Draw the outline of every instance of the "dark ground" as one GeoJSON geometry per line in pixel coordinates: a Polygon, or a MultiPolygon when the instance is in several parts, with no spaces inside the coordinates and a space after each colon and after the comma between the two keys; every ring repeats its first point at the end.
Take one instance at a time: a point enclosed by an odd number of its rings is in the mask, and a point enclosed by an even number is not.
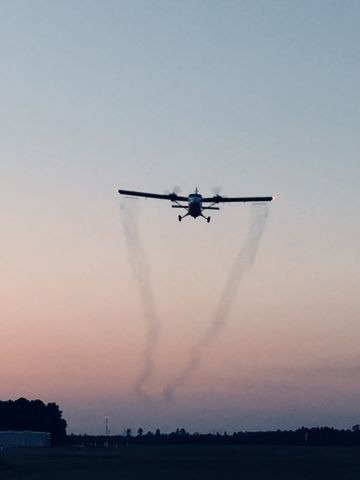
{"type": "Polygon", "coordinates": [[[310,480],[314,479],[339,480],[360,480],[360,447],[262,446],[140,446],[132,445],[127,447],[121,446],[116,449],[99,449],[77,450],[73,448],[21,449],[0,453],[0,480],[57,480],[61,479],[72,480],[114,479],[121,480],[153,479],[160,480],[206,480],[220,479],[253,480],[310,480]]]}

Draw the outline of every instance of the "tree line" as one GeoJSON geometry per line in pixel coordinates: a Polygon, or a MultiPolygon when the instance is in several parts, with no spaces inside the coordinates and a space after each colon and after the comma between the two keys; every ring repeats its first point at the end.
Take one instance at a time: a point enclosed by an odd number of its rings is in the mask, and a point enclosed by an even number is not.
{"type": "Polygon", "coordinates": [[[58,405],[54,403],[45,403],[40,400],[28,400],[22,397],[16,400],[0,401],[0,430],[12,430],[19,431],[26,430],[47,432],[51,434],[52,445],[60,445],[66,443],[70,445],[80,445],[84,447],[105,446],[167,444],[214,445],[325,445],[360,446],[360,425],[354,425],[352,429],[342,430],[326,427],[301,428],[296,430],[257,431],[253,432],[241,431],[228,434],[227,432],[205,433],[189,433],[183,427],[169,433],[163,433],[157,428],[155,432],[149,431],[145,432],[143,428],[138,428],[135,433],[129,428],[125,429],[122,435],[66,435],[67,424],[58,405]]]}
{"type": "Polygon", "coordinates": [[[40,400],[28,400],[24,398],[20,398],[16,400],[0,401],[0,431],[7,430],[21,431],[25,430],[47,432],[51,434],[51,444],[58,445],[65,443],[66,437],[66,431],[67,423],[62,417],[62,413],[59,407],[56,403],[44,403],[40,400]]]}
{"type": "Polygon", "coordinates": [[[177,445],[181,444],[198,445],[303,445],[344,446],[360,446],[360,429],[355,426],[351,429],[347,430],[339,430],[327,427],[317,427],[309,428],[303,427],[295,430],[257,431],[253,432],[241,431],[228,434],[227,432],[219,433],[190,433],[182,428],[170,433],[161,433],[158,428],[155,432],[149,431],[145,433],[140,427],[134,435],[130,429],[126,429],[123,435],[77,435],[73,434],[69,435],[67,440],[69,444],[85,447],[116,446],[125,445],[177,445]]]}

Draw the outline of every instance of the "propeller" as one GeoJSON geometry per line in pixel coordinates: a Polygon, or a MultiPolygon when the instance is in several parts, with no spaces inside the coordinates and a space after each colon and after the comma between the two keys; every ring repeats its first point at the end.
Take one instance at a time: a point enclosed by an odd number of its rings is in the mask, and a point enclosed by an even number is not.
{"type": "Polygon", "coordinates": [[[164,190],[164,194],[169,195],[173,194],[176,195],[180,194],[182,191],[181,187],[177,186],[179,185],[174,185],[172,191],[167,190],[169,189],[164,190]]]}
{"type": "Polygon", "coordinates": [[[211,189],[215,196],[219,197],[221,196],[220,193],[222,188],[218,186],[213,186],[215,187],[211,187],[213,188],[211,189]]]}
{"type": "Polygon", "coordinates": [[[180,194],[182,191],[181,187],[177,185],[174,185],[173,188],[173,193],[178,194],[180,194]]]}

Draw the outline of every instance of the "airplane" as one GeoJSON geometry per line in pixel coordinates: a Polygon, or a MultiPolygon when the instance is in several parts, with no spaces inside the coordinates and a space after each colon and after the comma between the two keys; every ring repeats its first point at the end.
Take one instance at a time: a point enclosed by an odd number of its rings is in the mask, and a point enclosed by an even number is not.
{"type": "Polygon", "coordinates": [[[197,187],[194,194],[192,193],[186,197],[175,194],[177,193],[161,194],[133,191],[119,189],[118,193],[123,195],[141,197],[169,200],[174,203],[171,208],[178,208],[185,209],[187,213],[184,215],[178,215],[178,220],[181,221],[185,217],[190,216],[194,218],[201,217],[205,219],[209,223],[211,218],[210,216],[206,217],[202,212],[205,210],[219,210],[220,208],[214,205],[221,203],[240,202],[244,203],[249,202],[253,203],[256,202],[268,202],[272,201],[274,197],[270,196],[264,197],[223,197],[218,194],[211,197],[204,197],[199,193],[197,187]],[[184,205],[179,202],[187,202],[187,205],[184,205]],[[203,206],[204,203],[209,203],[209,206],[203,206]]]}

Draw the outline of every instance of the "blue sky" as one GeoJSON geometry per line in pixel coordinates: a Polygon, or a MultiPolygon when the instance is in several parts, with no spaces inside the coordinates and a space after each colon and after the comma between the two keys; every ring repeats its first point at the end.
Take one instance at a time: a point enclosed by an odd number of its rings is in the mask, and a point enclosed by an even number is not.
{"type": "MultiPolygon", "coordinates": [[[[3,207],[2,226],[4,330],[11,344],[13,338],[28,338],[27,346],[36,379],[38,360],[63,374],[70,368],[60,351],[72,358],[76,380],[80,380],[83,365],[99,357],[93,342],[117,338],[122,352],[133,346],[125,377],[105,389],[98,373],[89,386],[83,378],[90,412],[98,412],[98,392],[131,399],[131,375],[137,368],[142,339],[142,324],[122,326],[127,315],[141,319],[141,308],[127,259],[119,212],[118,187],[161,192],[179,184],[186,195],[197,186],[206,195],[216,185],[229,195],[277,195],[256,264],[232,314],[229,328],[215,350],[234,352],[223,364],[223,376],[232,364],[240,377],[253,378],[255,395],[259,395],[266,359],[253,371],[242,372],[241,365],[257,363],[249,351],[242,360],[231,337],[252,341],[274,358],[274,352],[281,351],[276,368],[324,368],[329,374],[313,404],[322,411],[322,399],[332,384],[331,372],[335,364],[344,370],[343,379],[353,383],[360,329],[357,324],[359,268],[359,164],[360,4],[355,1],[50,1],[0,1],[1,24],[0,43],[2,104],[0,122],[2,132],[0,198],[3,207]],[[40,336],[51,347],[60,331],[63,343],[54,358],[50,348],[35,354],[40,336]],[[252,319],[245,330],[234,324],[237,316],[252,319]],[[69,347],[64,339],[74,335],[78,342],[69,347]],[[268,343],[258,343],[259,336],[267,334],[268,343]],[[85,342],[84,328],[92,332],[85,342]]],[[[210,226],[192,221],[178,225],[173,211],[165,203],[142,202],[140,214],[142,237],[153,271],[158,308],[166,329],[161,359],[174,350],[180,363],[186,349],[176,351],[176,332],[195,337],[213,310],[212,297],[217,296],[224,278],[246,229],[247,211],[243,206],[228,206],[214,216],[210,226]],[[173,316],[176,330],[167,325],[167,315],[173,316]],[[193,317],[202,319],[194,327],[193,317]]],[[[75,417],[75,396],[52,380],[22,387],[23,373],[19,367],[12,383],[3,372],[9,398],[25,393],[61,401],[74,429],[99,428],[75,417]]],[[[214,349],[209,366],[199,373],[198,382],[213,378],[207,398],[211,418],[218,418],[217,427],[229,428],[236,413],[225,415],[218,406],[215,377],[217,358],[214,349]]],[[[359,423],[352,401],[359,392],[353,386],[345,401],[348,419],[339,421],[339,407],[334,407],[324,419],[330,424],[359,423]]],[[[275,414],[268,427],[296,426],[311,417],[299,402],[295,415],[275,414]]],[[[166,429],[175,415],[190,417],[192,384],[178,405],[162,420],[166,429]]],[[[260,428],[262,424],[248,408],[247,428],[260,428]]],[[[6,354],[18,360],[23,344],[15,342],[6,354]]],[[[344,388],[339,379],[333,396],[340,405],[344,388]]],[[[229,397],[247,413],[237,389],[229,397]]],[[[136,427],[138,411],[130,403],[128,415],[136,427]]],[[[116,361],[115,339],[108,360],[114,369],[116,361]]],[[[274,373],[268,381],[286,384],[288,372],[278,379],[274,373]]],[[[305,396],[306,375],[301,373],[298,387],[305,396]]],[[[289,406],[289,400],[279,393],[279,404],[289,406]]],[[[43,367],[46,380],[52,372],[43,367]]],[[[206,420],[199,426],[213,428],[206,420]]]]}

